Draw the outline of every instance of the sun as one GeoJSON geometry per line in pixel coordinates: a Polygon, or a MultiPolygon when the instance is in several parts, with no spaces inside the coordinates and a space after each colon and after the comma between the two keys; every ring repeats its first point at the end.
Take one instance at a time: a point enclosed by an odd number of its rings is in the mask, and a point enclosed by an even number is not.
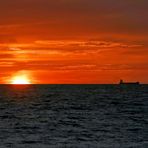
{"type": "Polygon", "coordinates": [[[11,84],[31,84],[31,82],[27,76],[23,75],[21,76],[16,76],[11,79],[11,84]]]}

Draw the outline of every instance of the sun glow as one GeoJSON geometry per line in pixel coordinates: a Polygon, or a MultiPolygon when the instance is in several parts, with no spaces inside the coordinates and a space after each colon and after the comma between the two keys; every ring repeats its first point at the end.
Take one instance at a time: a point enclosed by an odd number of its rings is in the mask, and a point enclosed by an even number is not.
{"type": "Polygon", "coordinates": [[[16,76],[12,78],[11,83],[12,84],[31,84],[31,82],[27,76],[23,75],[21,76],[16,76]]]}
{"type": "Polygon", "coordinates": [[[29,73],[25,72],[20,72],[11,77],[10,82],[9,80],[10,84],[31,84],[32,82],[31,81],[31,77],[30,79],[29,73]]]}

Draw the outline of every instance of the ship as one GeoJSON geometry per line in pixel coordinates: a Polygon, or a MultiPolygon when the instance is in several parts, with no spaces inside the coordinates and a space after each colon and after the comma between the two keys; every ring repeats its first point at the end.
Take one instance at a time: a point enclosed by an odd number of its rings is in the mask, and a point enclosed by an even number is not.
{"type": "Polygon", "coordinates": [[[125,82],[122,80],[120,80],[119,84],[122,85],[140,85],[140,82],[125,82]]]}

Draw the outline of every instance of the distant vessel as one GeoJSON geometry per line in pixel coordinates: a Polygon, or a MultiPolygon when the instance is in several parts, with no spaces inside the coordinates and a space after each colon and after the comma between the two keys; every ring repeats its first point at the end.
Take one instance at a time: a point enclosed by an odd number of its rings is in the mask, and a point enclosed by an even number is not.
{"type": "Polygon", "coordinates": [[[122,80],[121,79],[119,84],[122,85],[140,85],[140,83],[138,82],[125,82],[122,80]]]}

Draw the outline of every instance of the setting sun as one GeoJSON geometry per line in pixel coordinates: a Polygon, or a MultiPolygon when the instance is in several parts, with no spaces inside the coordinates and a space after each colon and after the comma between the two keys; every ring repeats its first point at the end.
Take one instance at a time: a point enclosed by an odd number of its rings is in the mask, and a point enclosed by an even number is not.
{"type": "Polygon", "coordinates": [[[32,80],[33,82],[32,77],[32,76],[30,72],[28,71],[19,71],[15,73],[10,76],[7,80],[7,84],[32,84],[32,80]]]}
{"type": "Polygon", "coordinates": [[[12,77],[11,84],[31,84],[30,80],[25,76],[17,76],[13,78],[12,77]]]}

